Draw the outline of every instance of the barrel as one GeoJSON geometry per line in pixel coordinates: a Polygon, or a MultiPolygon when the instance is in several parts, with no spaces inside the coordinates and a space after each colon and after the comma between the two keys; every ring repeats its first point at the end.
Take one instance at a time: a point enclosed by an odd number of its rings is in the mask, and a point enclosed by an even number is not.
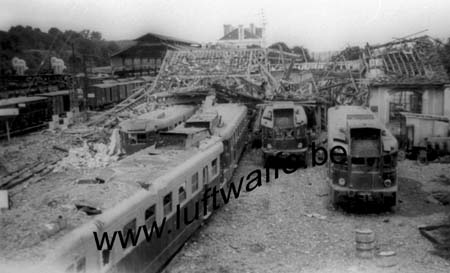
{"type": "Polygon", "coordinates": [[[398,259],[395,252],[394,251],[386,250],[385,251],[381,251],[376,254],[377,259],[378,258],[376,263],[378,267],[392,267],[398,264],[398,259]]]}
{"type": "Polygon", "coordinates": [[[373,231],[369,229],[356,229],[355,232],[356,252],[356,256],[360,258],[369,259],[373,257],[373,254],[375,246],[375,235],[373,231]]]}

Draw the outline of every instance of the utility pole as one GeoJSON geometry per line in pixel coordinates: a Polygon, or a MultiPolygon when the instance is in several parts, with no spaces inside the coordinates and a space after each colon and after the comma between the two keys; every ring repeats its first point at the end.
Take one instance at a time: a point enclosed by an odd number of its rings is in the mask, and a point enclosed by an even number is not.
{"type": "Polygon", "coordinates": [[[86,61],[86,55],[83,55],[82,61],[83,63],[83,71],[84,75],[83,86],[83,117],[86,122],[88,119],[87,110],[88,104],[87,106],[88,97],[87,99],[88,89],[88,79],[86,61]]]}
{"type": "Polygon", "coordinates": [[[75,85],[75,62],[76,64],[75,55],[74,44],[72,41],[71,45],[72,53],[72,89],[70,97],[70,101],[71,107],[70,107],[72,112],[77,112],[79,111],[78,94],[75,85]]]}

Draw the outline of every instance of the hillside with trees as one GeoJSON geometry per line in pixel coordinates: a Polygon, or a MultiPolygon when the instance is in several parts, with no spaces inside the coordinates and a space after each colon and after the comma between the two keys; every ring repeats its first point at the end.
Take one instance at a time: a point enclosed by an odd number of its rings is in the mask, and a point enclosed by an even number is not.
{"type": "Polygon", "coordinates": [[[11,27],[8,31],[0,31],[0,75],[5,75],[13,73],[11,62],[13,57],[18,57],[25,60],[29,69],[25,74],[45,73],[50,71],[50,58],[54,56],[63,59],[69,71],[82,72],[83,59],[91,66],[102,66],[109,65],[109,55],[119,50],[119,46],[114,42],[104,40],[101,33],[97,31],[84,30],[79,32],[68,30],[62,31],[57,28],[53,27],[46,32],[41,31],[39,28],[33,28],[30,26],[23,26],[20,25],[11,27]]]}

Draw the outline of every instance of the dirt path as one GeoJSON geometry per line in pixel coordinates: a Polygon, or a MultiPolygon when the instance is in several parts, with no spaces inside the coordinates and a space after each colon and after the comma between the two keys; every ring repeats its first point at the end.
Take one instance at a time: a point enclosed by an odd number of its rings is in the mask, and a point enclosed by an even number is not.
{"type": "MultiPolygon", "coordinates": [[[[242,272],[450,272],[450,261],[432,254],[434,247],[428,240],[421,236],[417,228],[421,225],[439,224],[446,220],[450,212],[449,207],[427,202],[428,193],[423,191],[420,183],[410,179],[400,179],[400,205],[395,213],[388,212],[364,214],[340,210],[331,210],[328,205],[327,189],[325,179],[326,172],[324,167],[315,167],[289,174],[281,173],[280,178],[242,195],[237,200],[232,199],[229,204],[217,211],[208,223],[204,225],[174,258],[164,272],[168,273],[189,272],[219,272],[223,273],[242,272]],[[386,260],[379,259],[363,260],[355,257],[354,229],[364,227],[372,229],[376,235],[378,250],[391,250],[396,252],[395,265],[387,268],[386,260]]],[[[257,168],[262,168],[258,164],[258,155],[246,154],[242,160],[233,181],[236,181],[257,168]]],[[[406,163],[400,165],[404,175],[410,174],[408,168],[415,169],[406,163]]],[[[430,177],[437,175],[441,172],[448,172],[448,166],[444,166],[438,171],[434,170],[430,177]]]]}

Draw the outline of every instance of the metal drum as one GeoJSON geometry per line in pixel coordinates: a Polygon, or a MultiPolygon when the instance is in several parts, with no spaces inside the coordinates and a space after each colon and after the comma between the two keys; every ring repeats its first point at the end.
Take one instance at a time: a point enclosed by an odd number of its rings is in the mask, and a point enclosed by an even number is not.
{"type": "Polygon", "coordinates": [[[369,229],[357,229],[356,231],[355,229],[356,255],[357,257],[367,259],[373,258],[373,254],[375,246],[375,235],[373,231],[369,229]]]}

